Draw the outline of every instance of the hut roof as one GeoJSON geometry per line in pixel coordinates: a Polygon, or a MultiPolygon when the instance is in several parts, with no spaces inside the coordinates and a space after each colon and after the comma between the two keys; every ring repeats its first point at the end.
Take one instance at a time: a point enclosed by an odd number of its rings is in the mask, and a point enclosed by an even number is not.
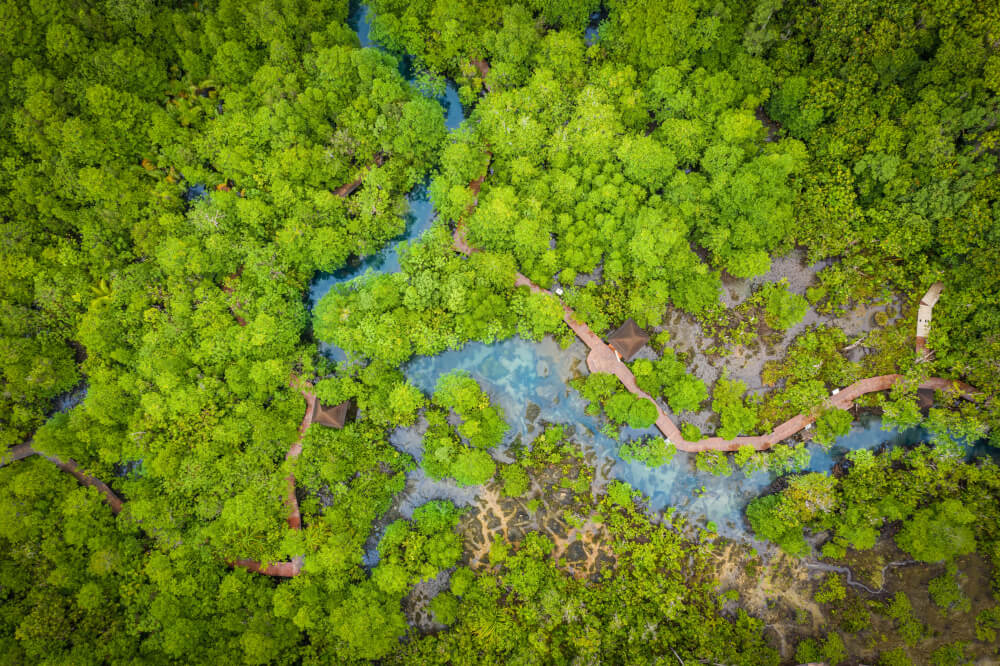
{"type": "Polygon", "coordinates": [[[346,401],[334,406],[327,406],[323,405],[317,400],[314,407],[312,418],[312,422],[336,429],[342,429],[346,421],[350,401],[346,401]]]}
{"type": "Polygon", "coordinates": [[[607,341],[616,349],[625,361],[629,361],[647,342],[649,338],[648,334],[638,326],[633,319],[627,319],[620,328],[610,334],[607,341]]]}
{"type": "Polygon", "coordinates": [[[929,389],[919,388],[917,391],[918,406],[926,417],[929,409],[934,406],[934,389],[929,389]]]}

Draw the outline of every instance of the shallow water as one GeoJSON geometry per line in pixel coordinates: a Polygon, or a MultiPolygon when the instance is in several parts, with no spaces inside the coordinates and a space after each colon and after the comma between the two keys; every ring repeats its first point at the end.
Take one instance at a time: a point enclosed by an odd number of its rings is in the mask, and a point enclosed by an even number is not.
{"type": "Polygon", "coordinates": [[[187,187],[183,196],[184,200],[189,203],[205,197],[208,195],[207,187],[203,184],[195,184],[187,187]]]}
{"type": "MultiPolygon", "coordinates": [[[[650,508],[656,512],[673,505],[695,521],[702,518],[716,522],[721,534],[734,537],[747,537],[741,518],[743,506],[771,483],[772,476],[762,472],[745,479],[741,473],[725,479],[694,470],[695,455],[678,452],[671,463],[657,469],[650,469],[638,462],[625,462],[616,454],[620,444],[600,433],[602,421],[585,413],[586,402],[566,382],[585,370],[586,347],[578,341],[564,352],[552,338],[547,337],[538,344],[515,337],[489,346],[473,342],[460,351],[449,351],[434,357],[419,357],[405,367],[406,376],[426,393],[432,393],[438,377],[454,369],[466,370],[478,381],[494,402],[503,408],[510,428],[506,441],[507,445],[519,438],[527,444],[544,429],[543,421],[565,424],[574,428],[573,438],[596,457],[600,477],[625,481],[648,496],[650,508]]],[[[660,434],[653,428],[640,432],[626,428],[623,432],[622,441],[660,434]]],[[[421,495],[432,496],[428,490],[421,495]]]]}
{"type": "MultiPolygon", "coordinates": [[[[713,521],[722,536],[750,540],[752,536],[744,525],[742,514],[747,503],[767,489],[777,476],[768,472],[758,472],[748,477],[738,470],[728,477],[717,477],[695,469],[695,455],[678,451],[670,464],[652,470],[639,462],[626,462],[617,455],[619,444],[599,432],[602,421],[584,413],[585,401],[565,383],[585,368],[586,347],[578,342],[562,351],[551,337],[539,343],[514,338],[490,345],[471,343],[461,350],[446,352],[437,356],[416,358],[404,368],[406,375],[418,387],[430,395],[440,376],[454,369],[466,370],[478,381],[494,402],[504,408],[506,420],[511,426],[505,445],[519,438],[526,444],[544,429],[543,421],[575,426],[574,438],[595,455],[601,478],[625,481],[649,497],[649,508],[657,512],[673,505],[692,522],[713,521]]],[[[837,440],[828,451],[810,442],[810,471],[829,472],[848,451],[881,446],[911,445],[927,439],[927,433],[919,429],[882,431],[880,418],[869,415],[854,423],[850,434],[837,440]]],[[[660,433],[653,428],[641,432],[625,428],[622,435],[623,441],[660,433]]],[[[425,500],[434,497],[433,481],[425,478],[426,487],[418,493],[425,500]]],[[[967,452],[976,454],[977,450],[967,446],[967,452]]]]}
{"type": "MultiPolygon", "coordinates": [[[[408,211],[405,216],[406,226],[404,232],[390,241],[379,251],[369,256],[357,259],[333,273],[319,273],[313,281],[309,290],[310,305],[314,306],[333,285],[349,281],[370,271],[385,273],[400,271],[399,255],[400,243],[411,241],[421,235],[430,227],[434,217],[434,211],[428,195],[427,187],[429,183],[425,181],[407,193],[408,211]]],[[[370,36],[372,12],[366,4],[352,1],[347,24],[357,33],[361,47],[385,50],[382,46],[372,40],[370,36]]],[[[459,100],[457,90],[452,81],[447,81],[444,94],[434,97],[442,107],[448,129],[456,129],[466,118],[465,111],[459,100]]],[[[412,65],[412,59],[405,55],[399,58],[399,70],[409,84],[416,85],[418,81],[412,65]]]]}
{"type": "Polygon", "coordinates": [[[422,235],[432,224],[434,217],[434,211],[427,192],[426,182],[407,193],[408,211],[405,216],[405,229],[400,235],[394,238],[379,251],[366,257],[358,259],[331,273],[318,273],[309,287],[310,307],[314,307],[319,301],[334,285],[352,280],[363,275],[369,271],[380,273],[396,272],[400,270],[400,259],[401,243],[412,241],[422,235]]]}
{"type": "MultiPolygon", "coordinates": [[[[352,2],[348,18],[348,24],[358,36],[360,44],[363,48],[374,48],[388,52],[383,46],[372,40],[370,36],[372,13],[370,8],[365,4],[352,2]]],[[[467,116],[459,100],[457,88],[452,81],[447,80],[444,94],[434,97],[444,109],[447,129],[456,129],[467,116]]],[[[407,54],[394,54],[399,60],[399,71],[410,84],[418,83],[416,73],[413,68],[413,61],[411,56],[407,54]]]]}
{"type": "Polygon", "coordinates": [[[365,3],[351,2],[347,22],[359,38],[360,44],[362,48],[377,47],[379,46],[370,39],[371,19],[371,10],[365,3]]]}

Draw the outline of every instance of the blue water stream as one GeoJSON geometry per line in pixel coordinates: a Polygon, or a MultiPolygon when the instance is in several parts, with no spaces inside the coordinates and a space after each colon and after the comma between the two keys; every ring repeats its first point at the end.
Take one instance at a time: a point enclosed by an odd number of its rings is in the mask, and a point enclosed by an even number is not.
{"type": "MultiPolygon", "coordinates": [[[[405,217],[406,223],[404,232],[387,243],[379,252],[362,258],[356,258],[340,269],[331,273],[321,273],[313,280],[309,290],[310,303],[312,307],[336,284],[350,281],[370,271],[387,273],[400,271],[399,255],[400,244],[418,238],[430,227],[434,217],[434,211],[427,193],[428,182],[424,181],[407,194],[408,211],[405,217]]],[[[457,89],[453,82],[447,80],[444,93],[434,98],[443,108],[446,126],[449,130],[457,129],[466,117],[465,112],[459,100],[457,89]]],[[[384,49],[370,39],[371,13],[367,5],[352,3],[348,23],[357,34],[362,47],[384,49]]],[[[406,55],[400,59],[399,70],[410,85],[418,82],[412,66],[412,60],[406,55]]],[[[343,360],[343,352],[328,346],[323,350],[329,352],[338,360],[343,360]]]]}
{"type": "Polygon", "coordinates": [[[600,38],[600,30],[604,21],[607,17],[607,11],[603,10],[592,13],[589,17],[588,25],[585,30],[584,38],[587,46],[593,46],[600,38]]]}
{"type": "MultiPolygon", "coordinates": [[[[623,480],[648,496],[650,509],[657,511],[672,505],[695,523],[713,522],[722,536],[751,539],[742,517],[746,503],[766,490],[776,477],[768,472],[758,472],[748,477],[738,470],[728,477],[717,477],[695,469],[695,455],[678,451],[671,463],[652,470],[637,462],[626,462],[617,455],[619,443],[600,433],[601,421],[584,413],[586,403],[566,382],[586,370],[586,348],[579,340],[566,350],[561,350],[550,336],[537,343],[514,338],[489,345],[476,343],[432,357],[417,357],[403,368],[408,379],[429,395],[441,375],[457,368],[468,371],[503,409],[511,429],[504,444],[493,452],[499,460],[507,460],[506,447],[518,439],[527,443],[544,429],[544,422],[573,426],[573,438],[580,442],[598,469],[598,478],[623,480]]],[[[399,271],[399,243],[419,237],[430,225],[434,215],[425,183],[407,196],[410,205],[405,232],[374,255],[362,259],[334,273],[319,275],[310,287],[310,299],[313,305],[335,284],[352,280],[368,271],[389,272],[399,271]]],[[[848,451],[887,445],[907,445],[926,440],[926,433],[918,429],[906,431],[882,430],[879,418],[867,416],[854,423],[850,434],[841,438],[828,450],[810,443],[810,470],[828,472],[848,451]]],[[[447,498],[458,504],[473,504],[477,489],[459,487],[455,483],[430,481],[420,469],[409,474],[407,486],[396,509],[404,515],[431,498],[447,498]]],[[[419,425],[395,430],[391,437],[392,444],[420,459],[423,428],[419,425]]],[[[366,5],[354,5],[349,20],[363,46],[380,48],[370,40],[370,12],[366,5]]],[[[465,116],[453,84],[449,81],[445,95],[439,99],[447,115],[449,129],[457,127],[465,116]]],[[[653,428],[643,432],[625,429],[622,434],[623,441],[660,433],[653,428]]],[[[344,359],[341,350],[320,344],[326,354],[336,360],[344,359]]],[[[400,70],[413,82],[409,61],[404,61],[400,70]]],[[[588,30],[588,39],[596,38],[597,16],[588,30]]]]}
{"type": "MultiPolygon", "coordinates": [[[[419,238],[432,224],[435,214],[428,195],[426,180],[407,194],[408,211],[405,216],[405,229],[400,235],[392,239],[379,251],[371,255],[353,258],[343,267],[331,273],[320,272],[314,279],[309,288],[310,307],[314,307],[325,294],[335,285],[353,280],[371,271],[383,274],[400,271],[399,255],[402,243],[419,238]]],[[[466,115],[453,82],[447,80],[444,93],[434,98],[443,108],[446,127],[450,130],[457,129],[465,119],[466,115]]],[[[370,39],[371,13],[368,5],[352,2],[348,23],[357,34],[362,47],[384,49],[370,39]]],[[[347,359],[344,351],[333,345],[323,342],[318,342],[319,350],[330,360],[337,362],[347,359]]],[[[417,84],[417,79],[410,56],[402,56],[399,62],[399,70],[409,84],[417,84]]]]}
{"type": "MultiPolygon", "coordinates": [[[[434,357],[418,357],[406,365],[405,372],[410,381],[427,393],[432,392],[439,376],[453,369],[467,370],[505,411],[506,421],[512,426],[506,444],[518,438],[527,443],[544,429],[543,421],[575,426],[574,436],[593,457],[599,468],[599,477],[623,480],[647,495],[651,510],[658,511],[672,505],[685,514],[690,522],[713,521],[721,535],[737,538],[750,538],[741,518],[746,504],[767,489],[777,476],[767,472],[757,472],[748,477],[738,470],[728,477],[718,477],[695,469],[695,455],[678,451],[670,464],[651,469],[638,462],[625,462],[617,453],[620,444],[599,432],[603,421],[585,414],[585,401],[566,382],[585,370],[586,347],[578,340],[567,350],[561,350],[552,338],[547,337],[540,344],[515,338],[489,345],[473,343],[458,351],[449,351],[434,357]],[[541,409],[530,409],[539,416],[529,419],[529,406],[535,404],[541,409]]],[[[841,438],[828,450],[816,444],[806,445],[811,455],[809,471],[828,472],[848,451],[881,446],[912,445],[928,439],[922,429],[882,430],[880,418],[868,415],[854,423],[850,434],[841,438]]],[[[660,433],[654,428],[641,432],[625,428],[622,434],[622,441],[660,433]]]]}

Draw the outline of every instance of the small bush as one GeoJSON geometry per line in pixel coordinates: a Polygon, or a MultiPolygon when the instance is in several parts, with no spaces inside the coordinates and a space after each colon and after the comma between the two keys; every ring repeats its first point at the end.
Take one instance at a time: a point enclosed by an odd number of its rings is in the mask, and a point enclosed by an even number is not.
{"type": "Polygon", "coordinates": [[[681,432],[684,439],[691,442],[696,442],[704,437],[698,427],[690,423],[682,423],[680,427],[681,432]]]}
{"type": "Polygon", "coordinates": [[[804,317],[809,305],[805,297],[789,292],[787,286],[787,279],[776,283],[767,284],[764,288],[764,302],[766,311],[765,323],[772,328],[780,330],[786,330],[799,323],[804,317]]]}
{"type": "Polygon", "coordinates": [[[954,562],[949,562],[945,574],[930,581],[929,586],[930,595],[935,604],[945,611],[956,610],[968,613],[971,609],[971,601],[963,592],[959,584],[957,574],[957,568],[954,562]]]}
{"type": "Polygon", "coordinates": [[[518,497],[524,494],[528,489],[530,485],[530,480],[524,468],[517,464],[509,464],[502,467],[500,473],[501,478],[503,482],[503,494],[508,497],[518,497]]]}
{"type": "Polygon", "coordinates": [[[817,603],[830,603],[836,601],[843,601],[846,597],[846,589],[839,575],[833,574],[828,574],[813,597],[817,603]]]}
{"type": "Polygon", "coordinates": [[[721,451],[702,451],[697,454],[695,465],[698,470],[704,471],[716,476],[728,476],[732,473],[733,469],[729,461],[727,454],[721,451]]]}
{"type": "Polygon", "coordinates": [[[434,597],[431,601],[430,607],[434,614],[435,619],[438,623],[449,625],[454,623],[458,617],[459,601],[455,596],[447,592],[442,592],[434,597]]]}

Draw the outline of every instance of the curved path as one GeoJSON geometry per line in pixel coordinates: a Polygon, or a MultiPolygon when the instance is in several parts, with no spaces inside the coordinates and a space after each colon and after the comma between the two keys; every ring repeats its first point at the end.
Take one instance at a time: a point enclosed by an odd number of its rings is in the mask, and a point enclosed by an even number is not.
{"type": "MultiPolygon", "coordinates": [[[[654,399],[639,388],[632,372],[619,357],[617,353],[585,324],[577,320],[573,311],[563,303],[565,322],[590,349],[586,360],[589,371],[614,374],[631,393],[649,400],[656,406],[658,414],[655,424],[665,438],[679,449],[686,452],[717,451],[734,451],[743,446],[751,446],[757,450],[765,450],[807,428],[817,419],[812,415],[798,415],[780,424],[769,434],[758,436],[742,436],[727,440],[720,437],[712,437],[694,441],[686,440],[676,425],[654,399]]],[[[886,390],[902,379],[902,375],[890,374],[863,379],[835,392],[823,406],[849,409],[860,395],[886,390]]],[[[971,399],[980,392],[966,383],[940,378],[931,378],[919,384],[919,388],[941,390],[956,389],[965,397],[971,399]]],[[[457,223],[453,238],[453,245],[456,250],[467,255],[480,251],[467,243],[464,221],[457,223]]],[[[532,282],[524,275],[517,272],[515,286],[526,286],[533,292],[556,296],[532,282]]],[[[477,195],[485,176],[472,184],[477,195]]]]}
{"type": "MultiPolygon", "coordinates": [[[[652,398],[638,387],[633,374],[612,349],[584,323],[577,320],[573,311],[563,303],[564,321],[590,349],[587,359],[589,371],[614,374],[633,394],[651,400],[659,412],[655,424],[665,437],[679,449],[688,452],[709,450],[732,451],[748,444],[758,450],[766,449],[806,428],[816,419],[811,415],[799,415],[779,425],[768,435],[735,438],[730,440],[714,437],[692,442],[685,440],[676,425],[652,398]]],[[[81,471],[73,459],[66,461],[33,450],[30,440],[8,450],[0,459],[0,466],[35,455],[42,455],[83,484],[93,487],[102,493],[113,513],[117,515],[125,503],[102,481],[81,471]]],[[[903,375],[889,374],[860,380],[837,392],[827,400],[827,406],[848,409],[859,396],[888,389],[902,379],[903,375]]],[[[278,577],[294,577],[301,573],[304,557],[298,556],[287,562],[267,563],[241,558],[228,563],[252,572],[278,577]]],[[[296,459],[301,453],[304,434],[311,423],[317,397],[309,391],[310,384],[304,381],[299,390],[306,401],[306,410],[298,430],[298,436],[286,454],[286,460],[296,459]]],[[[979,394],[977,389],[962,382],[940,378],[931,378],[920,384],[920,388],[939,390],[957,389],[965,398],[972,399],[979,394]]],[[[285,503],[289,510],[287,522],[291,529],[301,530],[301,515],[295,491],[295,477],[292,473],[287,478],[288,488],[285,503]]],[[[480,251],[466,241],[464,223],[460,221],[452,237],[455,250],[467,255],[480,251]]],[[[515,286],[526,286],[533,292],[556,296],[551,292],[538,286],[522,274],[516,273],[515,286]]],[[[486,172],[469,186],[477,197],[470,210],[478,204],[478,194],[488,172],[488,165],[486,172]]],[[[360,180],[338,188],[337,195],[346,197],[360,184],[360,180]]],[[[247,325],[233,308],[233,314],[240,326],[247,325]]],[[[294,374],[290,381],[290,387],[295,388],[299,380],[294,374]]],[[[223,286],[222,290],[231,295],[232,287],[223,286]]],[[[238,278],[243,267],[229,278],[238,278]]]]}
{"type": "MultiPolygon", "coordinates": [[[[233,566],[244,568],[252,572],[279,577],[293,577],[300,574],[304,559],[301,555],[288,562],[264,563],[249,559],[238,559],[229,563],[233,566]]],[[[308,427],[311,424],[317,397],[307,389],[312,388],[308,382],[304,382],[304,387],[299,388],[301,395],[306,399],[306,410],[298,430],[298,437],[286,453],[286,460],[297,459],[302,453],[302,440],[308,427]]],[[[301,515],[296,495],[294,474],[290,474],[286,479],[288,487],[285,503],[289,510],[287,521],[289,528],[295,530],[301,530],[301,515]]],[[[289,385],[294,389],[299,380],[293,375],[289,385]]]]}
{"type": "Polygon", "coordinates": [[[57,457],[44,454],[32,448],[30,440],[8,450],[0,459],[0,466],[19,460],[33,456],[40,455],[52,462],[63,471],[69,473],[81,484],[93,487],[103,494],[105,500],[114,514],[118,514],[124,505],[123,501],[102,481],[81,471],[78,464],[72,459],[64,461],[57,457]]]}
{"type": "MultiPolygon", "coordinates": [[[[82,484],[94,487],[103,493],[113,513],[117,515],[125,504],[103,481],[83,473],[75,461],[71,460],[65,462],[55,457],[42,454],[31,447],[30,441],[9,449],[0,459],[0,466],[35,455],[43,455],[64,471],[72,475],[82,484]]],[[[304,557],[298,556],[287,562],[266,563],[244,558],[228,562],[231,566],[243,568],[253,572],[276,577],[293,577],[301,573],[304,557]]],[[[298,389],[306,401],[306,410],[298,430],[298,436],[286,454],[286,460],[298,458],[302,450],[302,439],[311,422],[317,397],[307,389],[312,387],[305,381],[304,386],[298,389]]],[[[301,530],[301,514],[295,491],[295,478],[293,473],[286,477],[288,488],[285,503],[290,511],[286,519],[290,529],[301,530]]],[[[363,180],[363,176],[336,189],[335,195],[346,198],[358,188],[363,180]]],[[[229,307],[239,326],[244,327],[248,324],[235,308],[242,304],[236,304],[229,307]]],[[[221,289],[230,296],[234,291],[232,284],[224,284],[221,289]]],[[[230,281],[238,279],[243,271],[242,265],[235,274],[229,275],[230,281]]],[[[375,165],[381,166],[386,158],[376,154],[375,165]]],[[[289,385],[294,389],[299,380],[294,374],[289,385]]],[[[485,179],[485,173],[478,183],[485,179]]],[[[369,166],[367,171],[374,167],[369,166]]]]}
{"type": "MultiPolygon", "coordinates": [[[[72,475],[81,484],[93,487],[102,493],[113,514],[118,515],[125,504],[105,482],[81,471],[78,464],[71,459],[64,461],[57,457],[44,454],[34,449],[29,441],[8,449],[0,459],[0,467],[13,462],[37,455],[41,456],[49,460],[62,470],[72,475]]],[[[232,566],[244,568],[250,571],[267,575],[281,577],[293,577],[301,572],[303,557],[299,556],[288,562],[264,563],[248,559],[238,559],[229,563],[232,566]]],[[[298,458],[302,450],[302,439],[312,420],[312,416],[317,397],[306,389],[311,387],[306,383],[304,388],[300,388],[300,392],[306,401],[306,411],[298,430],[299,435],[286,454],[286,460],[298,458]]],[[[301,516],[295,492],[295,477],[291,473],[286,479],[288,483],[288,491],[284,502],[289,509],[287,520],[290,529],[301,530],[301,516]]],[[[292,382],[293,388],[297,380],[294,376],[292,382]]]]}

